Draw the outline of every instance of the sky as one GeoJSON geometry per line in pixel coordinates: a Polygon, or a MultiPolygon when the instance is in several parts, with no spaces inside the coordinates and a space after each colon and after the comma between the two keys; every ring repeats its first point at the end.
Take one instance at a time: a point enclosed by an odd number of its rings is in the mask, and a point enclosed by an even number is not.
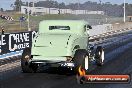
{"type": "MultiPolygon", "coordinates": [[[[0,4],[0,8],[11,9],[10,5],[14,3],[15,0],[0,0],[1,1],[0,4]]],[[[99,0],[57,0],[55,1],[61,2],[65,2],[67,4],[71,3],[75,3],[79,1],[81,3],[83,3],[87,1],[99,2],[99,0]]],[[[101,3],[109,2],[113,4],[121,4],[125,1],[123,0],[100,0],[103,2],[101,3]]],[[[132,0],[126,0],[126,3],[131,3],[132,5],[132,0]]],[[[21,0],[24,1],[32,1],[34,0],[21,0]]],[[[39,0],[35,0],[35,1],[39,1],[39,0]]],[[[41,1],[45,1],[43,0],[41,0],[41,1]]]]}

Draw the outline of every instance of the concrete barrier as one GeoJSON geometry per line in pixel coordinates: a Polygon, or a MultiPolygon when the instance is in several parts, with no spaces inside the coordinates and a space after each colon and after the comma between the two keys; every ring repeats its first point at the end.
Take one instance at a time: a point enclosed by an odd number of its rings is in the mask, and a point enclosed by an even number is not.
{"type": "Polygon", "coordinates": [[[118,32],[122,31],[120,32],[125,31],[127,31],[123,29],[127,29],[131,30],[132,28],[132,22],[127,22],[125,23],[120,23],[106,24],[100,25],[92,26],[92,30],[91,28],[89,32],[90,36],[95,36],[103,34],[112,33],[118,32]]]}
{"type": "Polygon", "coordinates": [[[127,29],[127,28],[130,29],[132,28],[132,22],[127,22],[125,23],[118,23],[112,24],[113,28],[113,30],[116,30],[127,29]]]}
{"type": "Polygon", "coordinates": [[[106,33],[113,30],[113,28],[112,24],[102,24],[104,25],[100,25],[92,26],[92,30],[91,28],[89,32],[90,36],[99,35],[105,33],[106,33]]]}

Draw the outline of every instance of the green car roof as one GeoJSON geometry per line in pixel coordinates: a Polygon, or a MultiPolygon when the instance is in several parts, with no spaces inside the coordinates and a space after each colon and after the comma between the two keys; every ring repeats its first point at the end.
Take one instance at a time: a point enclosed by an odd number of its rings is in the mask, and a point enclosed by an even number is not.
{"type": "Polygon", "coordinates": [[[45,21],[41,21],[39,25],[39,33],[56,33],[54,32],[59,33],[68,33],[66,32],[71,33],[75,33],[79,34],[84,32],[86,30],[82,30],[84,29],[84,25],[87,25],[89,23],[83,20],[43,20],[45,21]],[[64,31],[60,30],[49,30],[50,25],[51,26],[69,26],[70,28],[70,30],[62,30],[64,31]]]}

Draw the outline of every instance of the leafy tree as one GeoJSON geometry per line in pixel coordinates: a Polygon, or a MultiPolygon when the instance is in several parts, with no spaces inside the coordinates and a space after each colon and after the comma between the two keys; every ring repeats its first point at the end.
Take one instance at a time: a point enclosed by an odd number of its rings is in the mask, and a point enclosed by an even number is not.
{"type": "Polygon", "coordinates": [[[66,8],[65,3],[63,3],[63,2],[59,4],[59,8],[64,9],[66,8]]]}
{"type": "Polygon", "coordinates": [[[5,10],[2,8],[0,8],[0,11],[3,12],[5,10]]]}
{"type": "Polygon", "coordinates": [[[21,0],[17,0],[14,2],[15,8],[16,11],[20,11],[21,9],[22,4],[23,4],[21,0]]]}

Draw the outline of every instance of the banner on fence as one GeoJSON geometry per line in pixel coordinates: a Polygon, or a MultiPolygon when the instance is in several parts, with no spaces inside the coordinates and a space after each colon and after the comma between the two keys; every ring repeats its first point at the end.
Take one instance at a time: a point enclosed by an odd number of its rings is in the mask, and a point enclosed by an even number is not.
{"type": "Polygon", "coordinates": [[[17,33],[5,34],[0,36],[0,48],[1,54],[9,53],[9,52],[22,50],[27,47],[31,47],[32,45],[32,41],[35,36],[37,33],[37,31],[31,31],[29,32],[21,32],[17,33]]]}

